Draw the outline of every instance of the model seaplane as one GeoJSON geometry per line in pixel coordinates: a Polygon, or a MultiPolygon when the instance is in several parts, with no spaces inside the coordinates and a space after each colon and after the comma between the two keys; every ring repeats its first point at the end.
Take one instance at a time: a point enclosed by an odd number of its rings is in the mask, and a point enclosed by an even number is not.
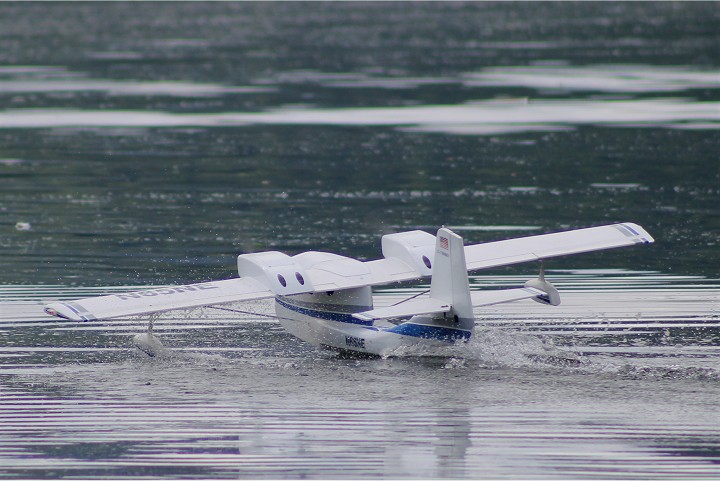
{"type": "MultiPolygon", "coordinates": [[[[311,251],[292,256],[276,251],[242,254],[237,259],[239,278],[143,290],[134,292],[52,303],[45,307],[45,313],[70,320],[87,321],[110,319],[274,297],[277,319],[290,334],[315,345],[342,351],[387,356],[420,346],[432,347],[465,342],[471,338],[475,322],[473,308],[527,299],[554,306],[560,305],[560,297],[556,288],[544,278],[542,263],[538,278],[529,280],[522,287],[500,290],[470,291],[467,272],[555,257],[654,242],[653,238],[641,227],[631,222],[601,226],[465,246],[461,237],[447,228],[440,228],[436,235],[417,230],[386,235],[381,240],[383,259],[362,261],[331,253],[311,251]],[[429,295],[414,297],[388,307],[373,308],[372,286],[431,277],[429,295]]],[[[151,356],[163,347],[152,331],[152,316],[147,332],[135,337],[135,344],[151,356]]]]}

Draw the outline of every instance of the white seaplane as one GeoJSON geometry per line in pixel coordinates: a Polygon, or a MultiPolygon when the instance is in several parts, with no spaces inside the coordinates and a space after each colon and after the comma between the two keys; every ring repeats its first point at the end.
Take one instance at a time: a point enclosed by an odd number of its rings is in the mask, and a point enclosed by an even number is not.
{"type": "MultiPolygon", "coordinates": [[[[467,272],[567,255],[655,242],[642,227],[630,222],[601,226],[465,246],[461,237],[443,226],[435,235],[417,230],[386,235],[381,240],[383,259],[365,262],[331,253],[311,251],[291,256],[274,251],[238,255],[237,261],[239,277],[225,280],[167,287],[151,288],[134,292],[51,303],[44,309],[47,314],[75,321],[103,320],[275,297],[276,316],[284,328],[293,335],[316,346],[347,352],[384,356],[411,351],[418,346],[430,348],[469,341],[475,324],[473,308],[527,299],[554,306],[560,303],[559,292],[544,277],[542,262],[539,276],[518,288],[470,291],[467,272]],[[388,307],[373,308],[372,286],[419,279],[431,276],[429,295],[411,298],[388,307]]],[[[151,356],[163,348],[159,339],[152,333],[152,316],[147,332],[134,337],[135,345],[151,356]]]]}

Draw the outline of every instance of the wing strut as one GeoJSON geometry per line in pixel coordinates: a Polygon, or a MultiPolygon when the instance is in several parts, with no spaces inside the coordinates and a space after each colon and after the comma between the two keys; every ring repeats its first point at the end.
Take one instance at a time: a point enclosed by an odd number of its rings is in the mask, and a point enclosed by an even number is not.
{"type": "Polygon", "coordinates": [[[136,335],[133,339],[133,344],[139,349],[151,357],[155,357],[163,353],[166,349],[158,337],[153,334],[153,325],[156,315],[151,315],[149,319],[147,332],[145,333],[136,335]]]}
{"type": "Polygon", "coordinates": [[[545,280],[544,262],[541,259],[540,264],[540,271],[537,279],[530,280],[525,283],[524,287],[536,289],[542,292],[542,294],[532,298],[537,302],[544,304],[555,306],[558,306],[561,302],[559,293],[555,287],[549,282],[545,280]]]}

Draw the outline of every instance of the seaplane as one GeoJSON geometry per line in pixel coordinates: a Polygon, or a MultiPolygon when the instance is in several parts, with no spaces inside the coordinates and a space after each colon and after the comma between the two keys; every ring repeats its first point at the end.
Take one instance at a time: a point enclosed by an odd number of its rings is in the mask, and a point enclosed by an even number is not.
{"type": "Polygon", "coordinates": [[[152,332],[155,314],[173,310],[220,306],[245,301],[274,298],[276,317],[285,330],[300,339],[319,347],[357,355],[388,357],[414,351],[418,347],[430,349],[469,342],[476,323],[474,309],[513,301],[532,300],[552,307],[560,304],[560,293],[544,276],[543,261],[549,258],[654,242],[653,238],[639,225],[627,222],[470,245],[464,245],[463,238],[448,228],[441,227],[435,235],[419,230],[384,235],[381,239],[382,259],[363,261],[328,252],[310,251],[293,255],[272,251],[242,254],[237,257],[238,278],[184,285],[153,287],[137,291],[48,304],[44,309],[47,314],[74,321],[106,320],[139,316],[149,316],[148,330],[134,337],[134,345],[152,357],[164,349],[161,340],[152,332]],[[540,261],[540,274],[520,287],[497,290],[470,290],[468,272],[534,261],[540,261]],[[430,277],[430,290],[421,296],[415,295],[393,305],[374,308],[372,286],[420,280],[430,277]]]}

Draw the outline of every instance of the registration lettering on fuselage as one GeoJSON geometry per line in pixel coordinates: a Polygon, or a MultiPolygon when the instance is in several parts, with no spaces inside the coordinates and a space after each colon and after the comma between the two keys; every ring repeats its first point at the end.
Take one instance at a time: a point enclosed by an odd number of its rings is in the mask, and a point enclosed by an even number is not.
{"type": "Polygon", "coordinates": [[[348,347],[365,349],[365,339],[351,336],[345,336],[345,340],[347,348],[348,347]]]}

